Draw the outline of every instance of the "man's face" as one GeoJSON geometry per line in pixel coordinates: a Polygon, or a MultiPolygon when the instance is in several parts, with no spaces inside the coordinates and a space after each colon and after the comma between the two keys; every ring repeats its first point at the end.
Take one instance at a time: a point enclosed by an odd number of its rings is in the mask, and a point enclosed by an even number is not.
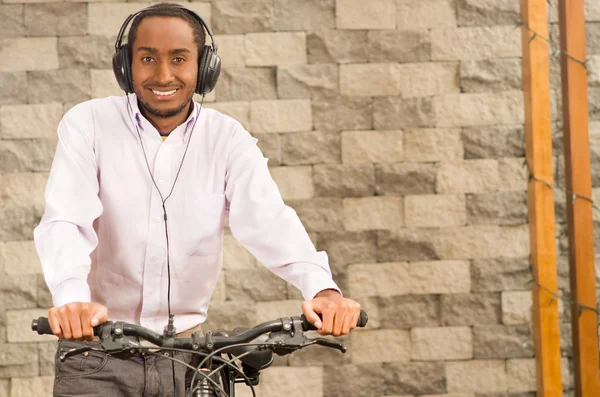
{"type": "Polygon", "coordinates": [[[147,17],[139,24],[136,38],[132,46],[132,73],[134,90],[143,109],[147,111],[149,115],[164,118],[170,118],[187,109],[195,90],[198,71],[198,49],[194,37],[193,30],[187,21],[174,17],[147,17]]]}

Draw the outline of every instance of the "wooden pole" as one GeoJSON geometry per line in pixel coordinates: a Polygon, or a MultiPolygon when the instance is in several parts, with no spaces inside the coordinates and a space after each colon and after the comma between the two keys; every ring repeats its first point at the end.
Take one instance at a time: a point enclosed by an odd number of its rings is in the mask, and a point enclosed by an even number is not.
{"type": "Polygon", "coordinates": [[[572,306],[573,363],[576,397],[600,396],[600,383],[598,349],[598,324],[596,311],[584,309],[580,304],[593,308],[596,306],[593,223],[592,216],[590,154],[588,135],[588,115],[587,70],[582,63],[586,58],[584,4],[583,0],[559,0],[559,9],[561,56],[561,67],[563,120],[567,199],[567,214],[569,237],[570,276],[571,294],[575,302],[572,306]]]}
{"type": "Polygon", "coordinates": [[[559,323],[558,318],[558,302],[549,291],[557,291],[557,280],[553,184],[549,68],[549,51],[548,44],[543,38],[548,38],[547,9],[547,0],[520,0],[523,59],[522,64],[525,116],[526,148],[526,158],[531,176],[528,185],[528,215],[530,235],[531,262],[534,280],[532,284],[533,319],[536,362],[537,397],[557,397],[562,396],[559,323]]]}

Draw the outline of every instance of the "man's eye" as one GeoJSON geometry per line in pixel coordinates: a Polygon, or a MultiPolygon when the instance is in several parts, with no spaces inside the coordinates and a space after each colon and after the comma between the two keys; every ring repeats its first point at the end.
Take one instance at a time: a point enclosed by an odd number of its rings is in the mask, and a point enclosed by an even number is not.
{"type": "Polygon", "coordinates": [[[147,63],[148,63],[153,61],[152,57],[146,56],[148,57],[143,57],[142,60],[142,62],[147,63]]]}
{"type": "Polygon", "coordinates": [[[179,57],[177,57],[173,59],[173,62],[176,63],[181,63],[185,61],[185,58],[179,57]]]}

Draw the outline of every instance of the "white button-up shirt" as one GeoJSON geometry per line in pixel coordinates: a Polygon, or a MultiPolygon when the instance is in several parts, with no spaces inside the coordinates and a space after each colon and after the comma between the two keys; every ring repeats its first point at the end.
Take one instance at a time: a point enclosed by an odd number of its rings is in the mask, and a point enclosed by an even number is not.
{"type": "Polygon", "coordinates": [[[182,331],[203,322],[222,267],[222,248],[225,219],[229,215],[229,226],[234,237],[271,271],[295,286],[310,300],[322,289],[339,289],[332,279],[326,252],[317,252],[294,210],[285,205],[254,138],[234,119],[197,104],[187,120],[170,133],[164,143],[157,130],[140,114],[136,97],[131,95],[128,104],[127,97],[96,99],[79,104],[66,113],[58,127],[58,144],[45,193],[46,211],[34,232],[35,245],[56,307],[72,302],[96,301],[109,309],[109,319],[137,323],[161,333],[167,322],[167,257],[165,225],[161,198],[150,177],[138,135],[139,130],[149,166],[163,197],[168,195],[178,171],[186,144],[191,139],[186,157],[171,196],[166,202],[171,274],[171,306],[177,330],[182,331]]]}

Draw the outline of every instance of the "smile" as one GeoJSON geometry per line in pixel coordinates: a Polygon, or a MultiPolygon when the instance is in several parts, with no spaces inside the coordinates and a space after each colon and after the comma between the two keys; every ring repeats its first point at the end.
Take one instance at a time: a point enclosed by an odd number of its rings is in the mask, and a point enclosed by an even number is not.
{"type": "Polygon", "coordinates": [[[179,90],[177,89],[173,89],[175,90],[165,91],[151,90],[155,95],[163,98],[172,96],[179,90]]]}

